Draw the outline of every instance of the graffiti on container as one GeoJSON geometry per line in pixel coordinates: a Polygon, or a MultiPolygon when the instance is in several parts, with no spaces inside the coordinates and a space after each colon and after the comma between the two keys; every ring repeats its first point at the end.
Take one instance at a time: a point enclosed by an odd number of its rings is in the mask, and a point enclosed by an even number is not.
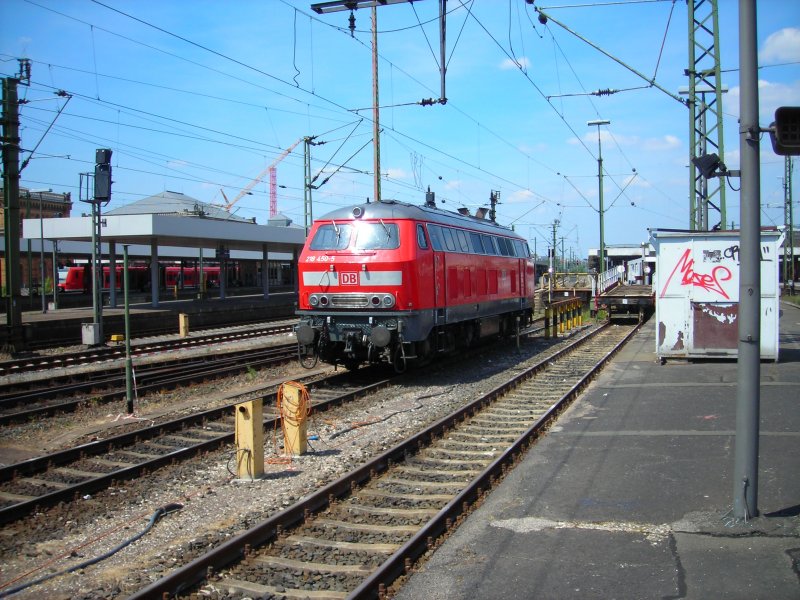
{"type": "Polygon", "coordinates": [[[739,245],[735,244],[725,249],[723,252],[724,257],[730,259],[734,260],[739,265],[739,245]]]}
{"type": "Polygon", "coordinates": [[[718,263],[722,262],[724,260],[734,260],[738,266],[739,262],[739,244],[735,244],[723,250],[718,249],[710,250],[703,249],[702,253],[703,257],[703,262],[718,263]]]}
{"type": "Polygon", "coordinates": [[[728,281],[732,279],[732,274],[729,268],[723,265],[719,265],[712,268],[710,273],[698,273],[695,269],[695,262],[691,255],[691,249],[687,249],[676,263],[667,279],[659,297],[664,297],[669,286],[674,276],[678,273],[681,277],[680,286],[687,286],[698,287],[710,292],[715,293],[726,300],[730,299],[722,285],[723,282],[728,281]]]}

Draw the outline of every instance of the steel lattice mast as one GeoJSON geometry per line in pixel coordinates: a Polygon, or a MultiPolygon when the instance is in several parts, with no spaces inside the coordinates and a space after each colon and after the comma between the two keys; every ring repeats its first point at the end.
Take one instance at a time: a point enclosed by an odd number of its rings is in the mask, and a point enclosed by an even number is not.
{"type": "Polygon", "coordinates": [[[721,72],[719,50],[719,28],[717,0],[688,0],[689,34],[689,67],[686,73],[689,79],[690,138],[690,192],[689,205],[691,230],[708,230],[714,228],[708,223],[708,205],[719,210],[721,229],[727,229],[724,178],[715,177],[705,178],[691,160],[710,153],[715,153],[724,165],[721,72]]]}

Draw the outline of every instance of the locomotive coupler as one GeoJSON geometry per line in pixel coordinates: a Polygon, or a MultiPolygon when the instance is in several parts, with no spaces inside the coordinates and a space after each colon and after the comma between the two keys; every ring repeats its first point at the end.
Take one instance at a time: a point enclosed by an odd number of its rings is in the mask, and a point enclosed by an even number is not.
{"type": "Polygon", "coordinates": [[[344,353],[353,353],[353,343],[355,334],[351,332],[346,335],[345,342],[344,353]]]}

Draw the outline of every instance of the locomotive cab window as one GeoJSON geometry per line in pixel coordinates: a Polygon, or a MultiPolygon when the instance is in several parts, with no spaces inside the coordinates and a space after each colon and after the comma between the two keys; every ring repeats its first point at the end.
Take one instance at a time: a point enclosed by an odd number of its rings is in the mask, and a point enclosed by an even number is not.
{"type": "Polygon", "coordinates": [[[445,246],[448,251],[452,252],[456,251],[456,243],[454,239],[452,231],[448,227],[443,227],[442,230],[444,241],[445,246]]]}
{"type": "Polygon", "coordinates": [[[443,245],[441,229],[439,225],[427,224],[428,231],[433,249],[437,251],[441,251],[444,249],[443,245]]]}
{"type": "Polygon", "coordinates": [[[483,254],[485,253],[482,242],[480,234],[475,233],[471,231],[469,234],[473,252],[477,254],[483,254]]]}
{"type": "Polygon", "coordinates": [[[427,249],[428,245],[426,237],[425,238],[424,228],[421,224],[417,224],[416,228],[417,238],[417,242],[420,249],[427,249]]]}
{"type": "Polygon", "coordinates": [[[314,236],[310,245],[310,250],[344,250],[349,246],[353,227],[349,224],[337,224],[332,222],[329,224],[324,224],[320,226],[314,236]]]}
{"type": "Polygon", "coordinates": [[[376,223],[368,223],[364,222],[357,225],[357,229],[355,247],[358,250],[399,249],[399,239],[398,228],[395,223],[386,223],[381,221],[376,223]]]}
{"type": "Polygon", "coordinates": [[[499,254],[496,245],[494,237],[489,235],[482,234],[483,244],[485,252],[490,255],[495,255],[499,254]]]}
{"type": "Polygon", "coordinates": [[[461,251],[466,253],[470,252],[470,248],[465,232],[461,230],[456,230],[455,232],[457,236],[458,243],[460,247],[461,251]]]}

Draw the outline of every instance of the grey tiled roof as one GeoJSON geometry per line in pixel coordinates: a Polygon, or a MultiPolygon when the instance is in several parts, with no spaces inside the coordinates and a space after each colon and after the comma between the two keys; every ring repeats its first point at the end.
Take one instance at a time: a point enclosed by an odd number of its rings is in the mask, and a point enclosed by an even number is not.
{"type": "Polygon", "coordinates": [[[223,207],[207,203],[178,192],[165,191],[160,193],[106,212],[109,215],[124,215],[147,214],[201,216],[208,218],[244,222],[252,220],[239,217],[229,212],[225,211],[223,207]]]}

